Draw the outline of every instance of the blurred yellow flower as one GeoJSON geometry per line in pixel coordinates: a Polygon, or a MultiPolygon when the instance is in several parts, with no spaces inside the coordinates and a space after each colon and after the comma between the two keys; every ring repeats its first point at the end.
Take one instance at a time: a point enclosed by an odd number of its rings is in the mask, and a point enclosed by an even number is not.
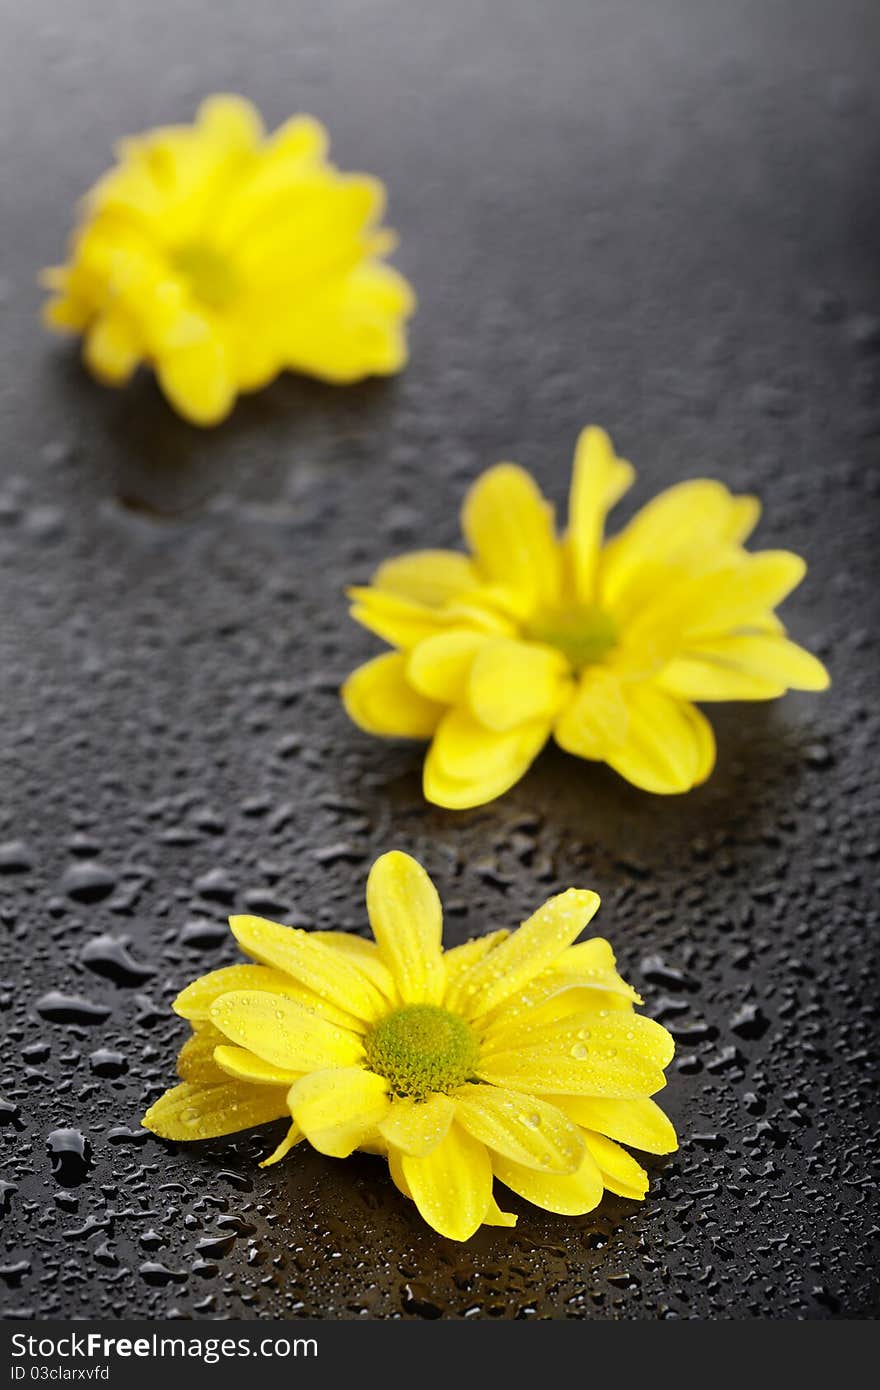
{"type": "Polygon", "coordinates": [[[605,431],[590,426],[577,442],[566,535],[556,538],[552,508],[527,471],[503,462],[480,477],[465,499],[461,524],[472,554],[437,549],[413,553],[382,564],[369,587],[352,589],[352,617],[397,649],[355,670],[342,689],[345,707],[355,723],[371,734],[432,740],[423,771],[426,799],[448,808],[473,807],[498,797],[522,776],[550,736],[578,757],[605,762],[637,787],[656,793],[681,793],[706,780],[715,763],[712,727],[693,702],[771,699],[790,689],[825,690],[830,680],[820,661],[789,640],[773,609],[803,579],[805,561],[788,551],[747,552],[743,544],[760,517],[757,498],[731,495],[719,481],[685,481],[656,496],[614,539],[604,542],[605,514],[634,481],[632,465],[616,457],[605,431]]]}
{"type": "Polygon", "coordinates": [[[647,1173],[620,1143],[659,1155],[677,1148],[673,1126],[650,1096],[663,1087],[674,1044],[664,1027],[632,1011],[641,998],[618,976],[611,947],[601,937],[573,944],[600,904],[595,892],[571,889],[552,898],[512,934],[502,929],[442,952],[442,904],[426,871],[410,856],[393,850],[376,861],[368,877],[367,906],[375,942],[346,933],[298,930],[244,915],[229,920],[238,944],[257,964],[231,965],[200,978],[180,993],[173,1006],[195,1029],[178,1058],[181,1083],[165,1093],[147,1112],[143,1125],[167,1140],[193,1140],[221,1136],[288,1115],[291,1128],[263,1165],[276,1163],[304,1138],[323,1154],[342,1159],[358,1149],[386,1156],[393,1181],[436,1231],[454,1240],[466,1240],[482,1225],[514,1226],[517,1217],[498,1208],[493,1180],[547,1211],[574,1216],[593,1210],[606,1190],[640,1201],[648,1189],[647,1173]]]}
{"type": "Polygon", "coordinates": [[[415,304],[408,282],[380,259],[394,247],[394,235],[380,227],[385,197],[382,183],[364,174],[343,174],[327,161],[328,135],[317,120],[298,115],[267,136],[256,108],[240,97],[219,95],[202,102],[194,125],[161,128],[121,141],[117,149],[118,163],[86,194],[67,265],[44,272],[43,283],[54,292],[44,316],[53,329],[85,335],[84,359],[95,376],[107,385],[122,386],[142,361],[152,365],[168,401],[195,425],[215,425],[229,413],[239,392],[257,391],[286,368],[338,384],[399,371],[407,360],[404,323],[415,304]]]}

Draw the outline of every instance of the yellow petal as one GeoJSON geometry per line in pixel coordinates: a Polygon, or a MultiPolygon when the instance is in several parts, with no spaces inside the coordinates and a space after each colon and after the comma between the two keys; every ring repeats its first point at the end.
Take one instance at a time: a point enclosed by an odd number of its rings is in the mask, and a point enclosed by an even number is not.
{"type": "MultiPolygon", "coordinates": [[[[288,366],[334,384],[350,384],[371,375],[391,375],[405,367],[408,355],[404,321],[415,309],[415,295],[406,280],[390,266],[373,262],[357,265],[346,277],[328,281],[324,289],[305,298],[299,308],[290,304],[284,327],[285,359],[288,366]]],[[[284,237],[278,251],[283,255],[286,248],[284,237]]]]}
{"type": "Polygon", "coordinates": [[[272,1166],[282,1160],[295,1145],[302,1141],[305,1137],[294,1121],[289,1127],[284,1137],[272,1152],[258,1165],[262,1168],[272,1166]]]}
{"type": "Polygon", "coordinates": [[[502,1211],[493,1197],[490,1202],[489,1207],[483,1219],[483,1224],[497,1227],[512,1228],[516,1226],[518,1218],[515,1214],[502,1211]]]}
{"type": "Polygon", "coordinates": [[[512,463],[501,463],[484,473],[470,489],[462,508],[462,525],[465,536],[473,551],[476,564],[483,578],[511,587],[531,609],[542,601],[551,602],[558,597],[560,580],[560,554],[555,535],[552,509],[542,496],[534,481],[526,471],[512,463]]]}
{"type": "Polygon", "coordinates": [[[597,562],[602,544],[606,514],[632,484],[635,474],[631,464],[615,456],[611,440],[604,430],[591,426],[583,430],[576,445],[573,476],[569,501],[569,525],[568,540],[577,595],[581,602],[589,604],[595,600],[597,562]]]}
{"type": "Polygon", "coordinates": [[[392,975],[382,960],[377,946],[375,942],[348,932],[340,931],[319,931],[310,932],[311,937],[341,955],[344,959],[352,962],[370,980],[389,1002],[397,1002],[397,995],[392,975]]]}
{"type": "Polygon", "coordinates": [[[492,1086],[468,1084],[455,1091],[456,1121],[493,1151],[526,1166],[553,1173],[572,1173],[578,1168],[583,1154],[583,1139],[577,1126],[552,1105],[533,1096],[492,1086]]]}
{"type": "Polygon", "coordinates": [[[600,564],[600,583],[603,602],[621,613],[629,612],[646,591],[650,591],[657,568],[691,561],[695,555],[705,554],[717,556],[725,546],[734,546],[739,536],[747,534],[750,522],[757,520],[753,499],[734,498],[720,482],[706,479],[694,479],[678,484],[662,492],[639,511],[630,523],[604,549],[600,564]]]}
{"type": "Polygon", "coordinates": [[[654,678],[653,685],[679,700],[692,701],[747,701],[775,699],[785,694],[785,685],[779,681],[731,666],[693,656],[686,655],[672,659],[654,678]]]}
{"type": "Polygon", "coordinates": [[[354,1026],[356,1022],[348,1012],[334,1006],[282,971],[255,964],[237,964],[221,968],[197,979],[184,989],[173,1002],[172,1007],[177,1014],[194,1022],[209,1019],[212,1002],[222,995],[233,991],[254,989],[282,994],[303,1004],[319,1013],[330,1021],[345,1027],[354,1026]]]}
{"type": "Polygon", "coordinates": [[[700,711],[687,702],[676,699],[654,685],[645,683],[626,687],[627,721],[626,735],[624,743],[606,746],[603,757],[619,774],[641,789],[660,794],[672,794],[686,791],[703,781],[711,772],[715,759],[715,742],[711,727],[700,711]]]}
{"type": "Polygon", "coordinates": [[[675,1131],[670,1121],[655,1101],[647,1097],[623,1100],[581,1096],[560,1096],[553,1100],[575,1123],[643,1151],[655,1154],[664,1154],[676,1151],[678,1146],[675,1131]]]}
{"type": "Polygon", "coordinates": [[[491,1084],[546,1095],[555,1093],[625,1099],[653,1094],[665,1084],[662,1068],[667,1065],[673,1050],[672,1040],[666,1030],[652,1020],[627,1012],[592,1010],[533,1028],[524,1023],[517,1035],[505,1034],[504,1047],[494,1042],[485,1044],[478,1068],[479,1078],[491,1084]]]}
{"type": "Polygon", "coordinates": [[[425,1156],[444,1139],[455,1114],[455,1102],[445,1094],[435,1093],[422,1102],[406,1098],[393,1098],[390,1109],[378,1127],[381,1135],[390,1145],[404,1153],[417,1156],[425,1156]]]}
{"type": "Polygon", "coordinates": [[[538,720],[504,733],[488,730],[463,708],[453,708],[445,714],[438,727],[425,761],[423,783],[425,797],[433,803],[451,809],[461,809],[484,804],[505,792],[523,776],[546,742],[550,731],[549,721],[538,720]]]}
{"type": "Polygon", "coordinates": [[[363,1056],[363,1046],[355,1034],[330,1023],[283,996],[255,991],[240,991],[221,996],[211,1007],[211,1020],[228,1039],[273,1065],[287,1071],[301,1072],[331,1066],[345,1066],[358,1062],[363,1056]]]}
{"type": "Polygon", "coordinates": [[[457,1241],[465,1241],[473,1235],[484,1219],[492,1199],[492,1165],[485,1146],[453,1122],[444,1140],[428,1154],[420,1157],[403,1154],[401,1162],[403,1176],[418,1209],[425,1221],[442,1235],[457,1241]]]}
{"type": "Polygon", "coordinates": [[[218,424],[229,414],[235,401],[236,387],[232,376],[226,347],[217,335],[206,335],[202,340],[189,346],[180,348],[163,357],[156,365],[157,376],[162,389],[172,406],[186,419],[195,425],[208,426],[218,424]]]}
{"type": "Polygon", "coordinates": [[[436,888],[422,866],[410,856],[399,851],[392,851],[381,856],[372,866],[368,879],[366,896],[368,915],[382,958],[392,974],[400,999],[406,1003],[439,1003],[443,996],[445,980],[441,946],[442,928],[442,908],[436,888]]]}
{"type": "Polygon", "coordinates": [[[320,1070],[303,1077],[291,1087],[288,1098],[290,1112],[310,1143],[322,1153],[339,1158],[347,1157],[386,1116],[390,1106],[385,1079],[360,1067],[352,1066],[320,1070]]]}
{"type": "Polygon", "coordinates": [[[239,1080],[257,1084],[266,1084],[289,1087],[299,1077],[299,1071],[285,1068],[267,1062],[245,1048],[232,1046],[226,1044],[224,1035],[215,1030],[220,1043],[215,1048],[213,1055],[216,1065],[225,1074],[239,1080]]]}
{"type": "Polygon", "coordinates": [[[534,977],[525,988],[482,1017],[480,1027],[482,1036],[495,1047],[507,1048],[507,1038],[515,1037],[523,1027],[530,1028],[589,1008],[628,1007],[642,1003],[641,996],[616,972],[614,955],[609,944],[601,938],[594,938],[562,951],[549,968],[534,977]]]}
{"type": "Polygon", "coordinates": [[[782,636],[753,634],[717,637],[690,647],[660,673],[657,683],[672,694],[689,699],[706,701],[775,698],[788,688],[819,691],[829,688],[829,676],[823,665],[811,654],[782,636]]]}
{"type": "Polygon", "coordinates": [[[744,495],[732,496],[729,514],[723,530],[722,540],[735,544],[744,544],[760,519],[761,513],[761,502],[756,496],[744,495]]]}
{"type": "Polygon", "coordinates": [[[602,1135],[597,1133],[584,1132],[584,1141],[600,1169],[605,1187],[619,1195],[636,1200],[643,1200],[649,1187],[648,1175],[635,1159],[616,1143],[602,1135]]]}
{"type": "Polygon", "coordinates": [[[701,586],[700,601],[687,613],[686,630],[691,638],[701,634],[719,634],[740,626],[747,626],[753,617],[761,617],[766,610],[775,608],[802,580],[806,572],[806,564],[801,557],[787,551],[762,551],[750,556],[734,571],[716,573],[701,586]]]}
{"type": "Polygon", "coordinates": [[[763,625],[768,614],[804,577],[807,565],[798,555],[784,551],[765,551],[752,554],[741,552],[728,563],[713,562],[706,572],[685,573],[671,584],[653,580],[650,593],[626,623],[625,643],[636,650],[641,645],[667,645],[671,655],[687,650],[701,640],[763,625]]]}
{"type": "Polygon", "coordinates": [[[509,731],[529,721],[553,718],[571,689],[568,663],[561,652],[541,644],[501,639],[482,644],[474,657],[467,682],[467,701],[471,711],[480,724],[499,732],[509,731]]]}
{"type": "Polygon", "coordinates": [[[412,1194],[410,1190],[403,1171],[403,1153],[393,1147],[389,1147],[387,1156],[390,1176],[398,1190],[407,1198],[412,1200],[412,1194]]]}
{"type": "Polygon", "coordinates": [[[607,748],[621,744],[625,740],[627,729],[627,706],[620,680],[614,673],[597,665],[588,668],[582,675],[575,696],[563,709],[554,728],[554,736],[561,747],[577,756],[589,759],[604,760],[607,748]]]}
{"type": "Polygon", "coordinates": [[[142,355],[142,346],[130,320],[120,312],[107,311],[96,318],[91,325],[85,338],[84,355],[87,366],[96,378],[108,385],[123,385],[130,377],[142,355]]]}
{"type": "Polygon", "coordinates": [[[380,993],[352,957],[347,959],[302,929],[288,927],[254,916],[241,915],[230,917],[230,928],[244,952],[262,963],[273,966],[296,979],[320,997],[358,1019],[371,1021],[386,1011],[386,1005],[380,993]]]}
{"type": "Polygon", "coordinates": [[[620,1099],[629,1099],[655,1093],[666,1084],[663,1072],[635,1056],[618,1059],[606,1065],[597,1057],[582,1061],[569,1057],[536,1057],[529,1059],[521,1052],[498,1053],[485,1057],[476,1072],[480,1079],[492,1085],[522,1090],[545,1096],[560,1094],[597,1096],[620,1099]]]}
{"type": "Polygon", "coordinates": [[[470,559],[462,553],[446,550],[425,550],[404,555],[384,562],[373,576],[373,585],[430,607],[441,607],[455,597],[476,587],[479,582],[479,577],[470,559]]]}
{"type": "Polygon", "coordinates": [[[447,950],[444,954],[448,998],[457,986],[457,981],[479,961],[509,936],[509,930],[500,929],[472,939],[459,946],[447,950]]]}
{"type": "Polygon", "coordinates": [[[437,726],[444,711],[443,706],[419,693],[407,678],[407,661],[405,655],[395,652],[380,655],[355,670],[342,687],[341,694],[344,706],[351,720],[365,731],[379,736],[421,739],[430,738],[437,726]]]}
{"type": "Polygon", "coordinates": [[[531,1167],[526,1167],[499,1155],[493,1159],[494,1172],[500,1181],[531,1203],[551,1212],[567,1215],[582,1215],[594,1209],[601,1200],[603,1193],[602,1175],[591,1153],[585,1148],[579,1167],[575,1172],[565,1175],[542,1173],[531,1167]]]}
{"type": "Polygon", "coordinates": [[[184,1082],[168,1090],[148,1110],[142,1121],[143,1126],[160,1137],[180,1141],[202,1140],[221,1136],[247,1129],[287,1115],[287,1095],[284,1089],[228,1081],[220,1084],[203,1085],[184,1082]]]}
{"type": "Polygon", "coordinates": [[[600,899],[594,892],[572,888],[551,898],[508,938],[472,967],[459,981],[448,997],[448,1007],[459,1009],[465,1016],[472,1019],[483,1015],[523,988],[573,942],[598,910],[600,899]]]}
{"type": "Polygon", "coordinates": [[[446,630],[452,621],[444,614],[427,605],[380,588],[354,587],[348,590],[348,596],[352,601],[350,617],[391,645],[402,650],[409,650],[419,642],[446,630]]]}
{"type": "Polygon", "coordinates": [[[594,937],[569,947],[560,954],[552,968],[568,974],[583,976],[585,986],[595,982],[600,989],[606,990],[612,987],[610,980],[614,980],[617,988],[635,1003],[642,1003],[641,996],[618,975],[616,968],[616,958],[609,942],[601,937],[594,937]]]}
{"type": "Polygon", "coordinates": [[[486,633],[464,628],[452,628],[419,642],[410,652],[406,668],[406,680],[428,699],[446,704],[455,704],[464,697],[470,671],[476,654],[491,639],[486,633]]]}
{"type": "Polygon", "coordinates": [[[264,136],[263,124],[259,113],[252,103],[245,98],[232,94],[215,94],[203,100],[198,108],[197,123],[209,135],[228,148],[247,150],[255,148],[264,136]]]}
{"type": "Polygon", "coordinates": [[[655,1068],[664,1069],[674,1056],[674,1042],[669,1032],[655,1020],[629,1011],[611,1012],[593,1007],[545,1024],[533,1025],[527,1013],[520,1024],[485,1042],[483,1050],[484,1060],[493,1060],[499,1052],[510,1058],[517,1051],[521,1052],[523,1063],[527,1065],[533,1060],[556,1056],[575,1059],[582,1063],[591,1057],[593,1066],[601,1067],[605,1062],[613,1062],[620,1057],[637,1056],[655,1068]]]}
{"type": "Polygon", "coordinates": [[[197,1025],[192,1035],[184,1043],[177,1058],[177,1071],[182,1081],[205,1084],[225,1082],[228,1077],[217,1064],[213,1054],[216,1046],[224,1041],[223,1035],[210,1023],[197,1025]]]}

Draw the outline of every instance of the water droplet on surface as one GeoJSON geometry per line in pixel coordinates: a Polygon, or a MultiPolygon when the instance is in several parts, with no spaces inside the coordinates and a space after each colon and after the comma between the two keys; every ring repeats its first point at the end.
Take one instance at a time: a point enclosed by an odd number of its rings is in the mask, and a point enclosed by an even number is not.
{"type": "Polygon", "coordinates": [[[110,896],[116,885],[116,876],[106,867],[95,861],[82,861],[69,866],[62,879],[62,888],[72,900],[86,904],[95,904],[110,896]]]}
{"type": "Polygon", "coordinates": [[[83,1183],[88,1173],[91,1161],[91,1147],[87,1139],[79,1130],[72,1128],[60,1128],[51,1132],[46,1138],[46,1146],[51,1158],[53,1175],[58,1183],[66,1187],[75,1187],[83,1183]]]}

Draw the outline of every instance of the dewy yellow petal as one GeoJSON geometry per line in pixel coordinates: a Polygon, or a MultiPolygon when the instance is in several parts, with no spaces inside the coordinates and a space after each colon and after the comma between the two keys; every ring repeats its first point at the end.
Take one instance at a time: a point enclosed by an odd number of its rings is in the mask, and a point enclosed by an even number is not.
{"type": "Polygon", "coordinates": [[[473,1235],[484,1219],[492,1198],[492,1181],[493,1167],[485,1146],[453,1122],[444,1139],[426,1155],[419,1157],[403,1154],[401,1162],[402,1174],[414,1201],[425,1221],[442,1235],[457,1241],[465,1241],[473,1235]]]}
{"type": "Polygon", "coordinates": [[[600,1134],[584,1131],[585,1144],[600,1169],[605,1187],[619,1195],[636,1200],[643,1200],[649,1186],[647,1173],[625,1150],[611,1140],[600,1134]]]}
{"type": "Polygon", "coordinates": [[[287,1114],[286,1089],[228,1081],[220,1084],[203,1085],[183,1083],[170,1089],[149,1108],[141,1123],[162,1138],[181,1141],[203,1140],[229,1134],[274,1120],[287,1114]]]}
{"type": "Polygon", "coordinates": [[[296,1082],[290,1089],[288,1100],[291,1114],[313,1147],[332,1157],[346,1158],[388,1114],[389,1106],[387,1081],[357,1066],[316,1070],[296,1082]]]}
{"type": "Polygon", "coordinates": [[[196,1024],[196,1029],[183,1045],[177,1059],[177,1073],[183,1081],[206,1084],[216,1084],[227,1080],[226,1074],[218,1065],[214,1057],[215,1047],[224,1041],[224,1036],[210,1023],[196,1024]]]}
{"type": "Polygon", "coordinates": [[[367,908],[371,926],[384,962],[391,972],[399,998],[406,1003],[439,1003],[444,993],[445,975],[442,958],[442,909],[437,891],[427,873],[412,857],[398,851],[392,851],[380,857],[373,865],[367,882],[367,908]]]}
{"type": "Polygon", "coordinates": [[[357,1019],[371,1021],[383,1012],[385,1005],[381,993],[352,959],[347,960],[304,930],[285,926],[252,916],[241,915],[230,918],[230,926],[242,950],[263,963],[273,966],[292,976],[320,997],[357,1019]]]}
{"type": "Polygon", "coordinates": [[[174,1011],[182,1017],[196,1022],[209,1019],[211,1006],[221,995],[235,991],[255,989],[280,994],[297,1001],[334,1023],[344,1027],[357,1027],[357,1021],[346,1011],[338,1008],[281,970],[255,964],[237,964],[219,969],[199,978],[181,992],[172,1004],[174,1011]]]}
{"type": "Polygon", "coordinates": [[[597,894],[587,890],[570,889],[551,898],[506,940],[459,979],[449,998],[449,1007],[458,1007],[469,1018],[476,1018],[487,1013],[526,985],[574,941],[598,910],[600,900],[597,894]]]}
{"type": "Polygon", "coordinates": [[[374,941],[343,931],[319,931],[310,931],[311,938],[341,955],[344,960],[352,962],[372,983],[389,1003],[399,1002],[392,974],[382,960],[378,947],[374,941]]]}
{"type": "Polygon", "coordinates": [[[493,1163],[495,1173],[502,1183],[534,1205],[555,1213],[566,1215],[581,1215],[593,1210],[601,1200],[603,1192],[602,1175],[591,1153],[585,1148],[579,1166],[575,1172],[565,1175],[545,1173],[519,1164],[507,1158],[498,1156],[493,1163]]]}
{"type": "Polygon", "coordinates": [[[357,1035],[328,1022],[294,1001],[270,993],[254,991],[239,991],[221,996],[211,1007],[211,1021],[230,1041],[254,1053],[268,1063],[285,1071],[302,1072],[329,1066],[347,1066],[363,1059],[363,1046],[357,1035]]]}
{"type": "Polygon", "coordinates": [[[280,1067],[268,1062],[243,1047],[231,1046],[225,1042],[225,1035],[214,1029],[219,1043],[214,1049],[213,1058],[218,1069],[222,1072],[224,1081],[227,1075],[239,1080],[257,1084],[266,1084],[289,1087],[299,1076],[298,1070],[280,1067]]]}
{"type": "Polygon", "coordinates": [[[455,1115],[456,1105],[452,1097],[442,1093],[435,1093],[426,1100],[418,1101],[402,1097],[393,1098],[391,1107],[378,1127],[380,1134],[387,1143],[404,1153],[416,1156],[425,1156],[443,1140],[455,1115]]]}
{"type": "Polygon", "coordinates": [[[646,1096],[624,1101],[585,1096],[558,1096],[551,1099],[578,1125],[652,1154],[667,1154],[677,1150],[677,1140],[674,1127],[655,1101],[646,1096]]]}
{"type": "Polygon", "coordinates": [[[263,1168],[275,1165],[285,1157],[294,1146],[306,1138],[295,1122],[291,1122],[286,1134],[277,1146],[266,1158],[262,1160],[259,1166],[263,1168]]]}
{"type": "Polygon", "coordinates": [[[577,1169],[582,1158],[584,1145],[580,1130],[558,1109],[537,1097],[494,1086],[468,1084],[455,1093],[457,1122],[493,1151],[526,1166],[553,1173],[571,1173],[577,1169]]]}

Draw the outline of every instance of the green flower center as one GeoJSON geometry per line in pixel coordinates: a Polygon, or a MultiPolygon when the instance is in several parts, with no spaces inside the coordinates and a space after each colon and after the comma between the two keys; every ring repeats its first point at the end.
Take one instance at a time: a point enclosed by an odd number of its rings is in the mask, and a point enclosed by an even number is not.
{"type": "Polygon", "coordinates": [[[172,254],[172,261],[176,270],[186,278],[195,297],[213,308],[221,308],[229,303],[237,291],[238,283],[234,268],[228,259],[209,246],[198,242],[191,242],[178,247],[172,254]]]}
{"type": "Polygon", "coordinates": [[[479,1056],[478,1041],[464,1019],[440,1007],[424,1004],[412,1004],[397,1009],[378,1022],[365,1037],[367,1068],[386,1078],[395,1094],[421,1100],[436,1092],[449,1093],[472,1078],[479,1056]]]}
{"type": "Polygon", "coordinates": [[[616,644],[618,636],[617,626],[609,614],[594,606],[574,605],[538,611],[528,625],[526,635],[532,639],[559,649],[576,671],[599,660],[616,644]]]}

